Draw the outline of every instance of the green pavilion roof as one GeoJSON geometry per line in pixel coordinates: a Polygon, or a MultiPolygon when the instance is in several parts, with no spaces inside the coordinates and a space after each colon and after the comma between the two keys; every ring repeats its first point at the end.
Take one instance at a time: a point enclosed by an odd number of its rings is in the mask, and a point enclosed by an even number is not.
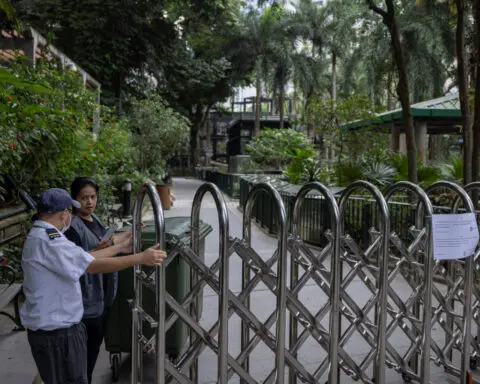
{"type": "MultiPolygon", "coordinates": [[[[432,128],[437,127],[445,128],[457,125],[461,122],[461,113],[458,93],[410,105],[414,119],[426,120],[432,128]]],[[[374,125],[380,125],[402,124],[402,108],[393,110],[377,114],[375,118],[363,120],[352,121],[341,125],[341,129],[357,129],[374,125]]]]}

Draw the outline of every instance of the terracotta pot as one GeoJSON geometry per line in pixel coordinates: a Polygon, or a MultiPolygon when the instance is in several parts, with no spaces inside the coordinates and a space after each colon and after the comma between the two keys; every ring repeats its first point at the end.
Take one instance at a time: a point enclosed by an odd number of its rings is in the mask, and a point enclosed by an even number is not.
{"type": "Polygon", "coordinates": [[[170,190],[170,186],[166,184],[162,185],[156,185],[156,188],[160,198],[162,205],[163,210],[169,210],[171,207],[170,190]]]}

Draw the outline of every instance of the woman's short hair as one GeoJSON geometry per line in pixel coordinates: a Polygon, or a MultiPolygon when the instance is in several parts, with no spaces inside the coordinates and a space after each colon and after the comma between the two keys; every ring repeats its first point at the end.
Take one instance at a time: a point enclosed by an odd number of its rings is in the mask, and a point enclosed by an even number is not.
{"type": "Polygon", "coordinates": [[[81,190],[87,186],[91,186],[91,187],[95,188],[97,196],[98,196],[100,187],[98,185],[94,180],[94,179],[86,177],[78,177],[72,182],[70,190],[71,194],[71,195],[73,199],[76,199],[81,190]]]}

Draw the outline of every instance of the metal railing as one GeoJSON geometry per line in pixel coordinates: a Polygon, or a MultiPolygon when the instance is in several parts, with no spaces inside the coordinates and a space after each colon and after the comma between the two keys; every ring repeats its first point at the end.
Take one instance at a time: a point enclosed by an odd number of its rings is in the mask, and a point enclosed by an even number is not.
{"type": "MultiPolygon", "coordinates": [[[[304,241],[313,245],[324,246],[327,241],[324,234],[327,229],[331,227],[329,207],[323,196],[316,194],[308,194],[302,206],[301,219],[298,224],[298,231],[304,241]]],[[[365,245],[369,243],[369,229],[376,220],[375,201],[363,196],[350,196],[345,206],[345,227],[351,234],[360,239],[360,244],[365,245]]],[[[391,225],[401,239],[406,239],[409,235],[408,224],[416,213],[416,206],[402,202],[388,202],[391,225]]],[[[259,200],[253,209],[253,215],[258,225],[266,229],[270,234],[275,234],[277,230],[276,216],[273,214],[274,204],[270,201],[268,196],[264,195],[259,200]]],[[[282,183],[278,181],[279,193],[284,203],[287,214],[287,227],[290,232],[296,193],[292,193],[282,189],[282,183]]],[[[239,180],[239,206],[243,208],[249,191],[257,181],[243,177],[239,180]]],[[[338,193],[335,199],[339,200],[338,193]]]]}
{"type": "Polygon", "coordinates": [[[239,197],[240,189],[240,181],[241,175],[237,174],[224,173],[216,171],[209,170],[205,170],[204,175],[204,181],[210,182],[214,184],[224,193],[232,198],[236,199],[239,197]]]}
{"type": "MultiPolygon", "coordinates": [[[[147,277],[139,268],[135,269],[135,298],[133,302],[133,332],[134,336],[132,384],[142,383],[141,351],[155,357],[156,367],[154,382],[158,384],[171,383],[197,384],[204,381],[226,384],[233,378],[251,384],[260,382],[281,384],[318,383],[340,384],[350,380],[370,384],[387,384],[398,374],[406,382],[430,383],[434,378],[431,371],[435,364],[442,369],[442,374],[454,376],[459,384],[472,384],[471,367],[480,354],[478,343],[473,340],[471,330],[478,331],[480,294],[472,279],[479,274],[474,264],[480,256],[480,250],[459,260],[434,260],[432,195],[447,189],[458,198],[444,213],[456,214],[461,204],[464,212],[474,212],[474,207],[466,191],[452,182],[437,182],[425,190],[408,182],[395,183],[384,195],[373,185],[364,181],[357,181],[344,190],[339,199],[320,183],[307,183],[294,198],[292,232],[287,231],[287,213],[281,194],[269,183],[255,183],[246,196],[241,238],[229,236],[228,211],[219,189],[211,183],[202,184],[194,198],[191,216],[191,247],[184,244],[179,252],[169,255],[162,267],[156,267],[153,275],[147,277]],[[306,198],[314,189],[322,196],[328,218],[324,234],[326,242],[320,249],[309,247],[301,237],[300,229],[306,198]],[[203,196],[208,192],[213,195],[219,220],[218,251],[208,263],[200,258],[198,246],[199,216],[203,196]],[[253,245],[251,219],[263,195],[275,205],[269,208],[277,229],[277,240],[271,247],[271,256],[260,253],[253,245]],[[361,191],[374,213],[368,230],[369,242],[361,245],[362,237],[348,229],[347,219],[352,196],[361,191]],[[165,267],[177,257],[190,264],[192,287],[184,298],[175,298],[165,290],[165,267]],[[165,334],[174,323],[166,320],[165,305],[190,328],[190,340],[183,353],[174,361],[165,356],[165,334]],[[391,224],[392,198],[397,195],[408,196],[404,203],[416,208],[410,218],[408,239],[402,240],[391,224]],[[261,376],[252,367],[252,354],[259,342],[273,357],[273,364],[261,376]],[[152,317],[142,311],[142,285],[156,293],[156,312],[152,317]],[[208,285],[210,304],[219,309],[211,311],[207,322],[200,313],[196,301],[208,285]],[[200,374],[202,354],[205,349],[216,357],[202,362],[217,363],[216,373],[209,369],[208,378],[200,374]],[[266,307],[265,291],[274,295],[273,311],[267,317],[255,314],[255,307],[266,307]],[[157,330],[150,341],[141,336],[143,321],[157,330]],[[228,268],[233,258],[240,258],[241,268],[228,268]],[[315,295],[302,292],[305,287],[315,288],[315,295]],[[435,275],[442,275],[444,279],[434,280],[435,275]],[[232,338],[234,332],[241,337],[232,338]],[[303,348],[308,344],[308,354],[303,348]]],[[[138,222],[139,208],[147,191],[154,204],[158,242],[163,240],[163,216],[157,193],[152,186],[139,193],[135,213],[135,229],[138,222]]],[[[138,233],[134,232],[134,245],[138,251],[138,233]]],[[[471,194],[480,184],[466,188],[471,194]]]]}

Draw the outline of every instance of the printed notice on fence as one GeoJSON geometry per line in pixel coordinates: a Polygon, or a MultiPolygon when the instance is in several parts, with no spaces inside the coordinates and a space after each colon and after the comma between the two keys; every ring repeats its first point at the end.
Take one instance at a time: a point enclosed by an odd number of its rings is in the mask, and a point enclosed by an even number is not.
{"type": "Polygon", "coordinates": [[[474,213],[467,213],[463,214],[433,214],[433,247],[434,259],[439,260],[448,260],[461,259],[470,256],[475,252],[479,239],[479,233],[475,215],[474,213]]]}

